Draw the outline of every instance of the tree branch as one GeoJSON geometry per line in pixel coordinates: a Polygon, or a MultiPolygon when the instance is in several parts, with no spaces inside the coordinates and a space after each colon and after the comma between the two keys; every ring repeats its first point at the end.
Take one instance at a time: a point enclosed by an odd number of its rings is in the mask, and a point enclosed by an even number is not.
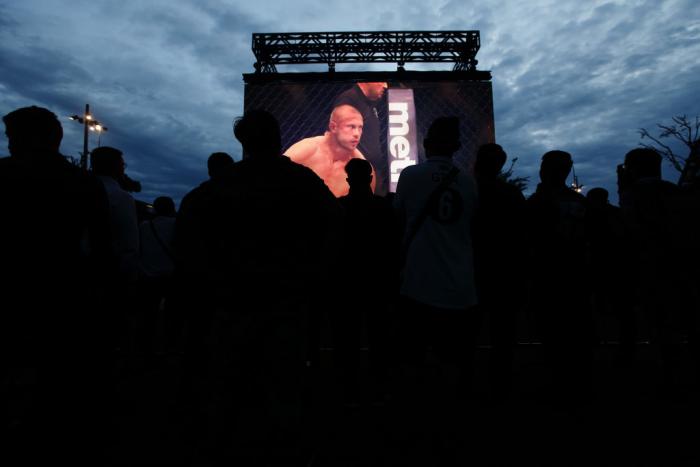
{"type": "MultiPolygon", "coordinates": [[[[693,139],[693,133],[692,128],[685,115],[679,116],[673,118],[674,122],[681,126],[681,128],[685,130],[685,134],[682,139],[679,135],[679,137],[687,146],[691,146],[693,139]]],[[[678,133],[681,134],[681,130],[679,130],[678,133]]]]}
{"type": "Polygon", "coordinates": [[[700,144],[700,115],[696,115],[694,124],[688,119],[686,115],[678,115],[671,118],[674,124],[668,125],[656,124],[661,131],[658,138],[651,135],[647,130],[643,128],[639,130],[642,139],[647,138],[651,140],[654,144],[646,144],[642,143],[641,146],[647,148],[655,150],[665,159],[670,162],[675,169],[682,173],[687,162],[690,156],[680,156],[675,154],[669,145],[662,143],[660,139],[671,137],[683,143],[690,150],[688,154],[692,154],[698,144],[700,144]]]}
{"type": "MultiPolygon", "coordinates": [[[[641,143],[642,147],[654,150],[671,163],[674,168],[682,173],[683,167],[678,160],[678,156],[676,156],[671,148],[649,133],[646,129],[643,128],[639,130],[642,139],[647,138],[653,141],[657,146],[641,143]]],[[[658,124],[659,127],[664,129],[668,128],[658,124]]],[[[666,137],[663,132],[660,137],[666,137]]]]}

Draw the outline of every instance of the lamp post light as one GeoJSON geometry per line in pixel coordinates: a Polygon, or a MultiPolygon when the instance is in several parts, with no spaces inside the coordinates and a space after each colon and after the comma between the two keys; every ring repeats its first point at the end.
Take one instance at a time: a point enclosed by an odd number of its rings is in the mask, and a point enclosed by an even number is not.
{"type": "Polygon", "coordinates": [[[83,135],[83,152],[81,153],[80,164],[81,168],[87,170],[88,166],[88,131],[98,131],[98,147],[100,143],[101,133],[108,130],[108,128],[104,126],[91,115],[90,112],[89,104],[86,104],[85,108],[85,112],[83,116],[73,115],[69,117],[70,119],[78,122],[84,126],[83,135]]]}
{"type": "Polygon", "coordinates": [[[582,193],[584,185],[579,183],[578,177],[576,176],[575,169],[574,170],[572,166],[573,172],[573,181],[571,185],[571,188],[578,193],[582,193]]]}
{"type": "Polygon", "coordinates": [[[98,138],[97,147],[100,147],[101,143],[101,133],[108,130],[108,128],[103,126],[100,122],[95,122],[95,124],[89,127],[90,130],[95,132],[98,134],[98,138]]]}

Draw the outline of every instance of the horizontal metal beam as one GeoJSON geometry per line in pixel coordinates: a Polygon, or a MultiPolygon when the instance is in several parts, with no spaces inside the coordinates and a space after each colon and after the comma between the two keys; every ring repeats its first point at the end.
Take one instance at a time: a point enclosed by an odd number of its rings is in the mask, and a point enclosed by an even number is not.
{"type": "Polygon", "coordinates": [[[429,82],[482,81],[486,82],[492,79],[491,72],[483,70],[464,71],[442,70],[421,71],[415,70],[405,70],[401,71],[337,71],[333,73],[321,72],[289,72],[267,73],[243,73],[243,79],[246,84],[263,84],[280,82],[299,83],[324,81],[322,82],[371,82],[375,81],[382,82],[399,82],[408,81],[429,82]]]}
{"type": "Polygon", "coordinates": [[[276,72],[276,65],[285,64],[303,64],[326,63],[332,71],[336,63],[397,63],[401,69],[406,62],[444,62],[455,63],[455,70],[464,71],[472,71],[476,69],[476,55],[480,47],[480,31],[390,31],[388,32],[321,32],[299,33],[254,33],[252,48],[257,60],[255,66],[256,72],[276,72]]]}

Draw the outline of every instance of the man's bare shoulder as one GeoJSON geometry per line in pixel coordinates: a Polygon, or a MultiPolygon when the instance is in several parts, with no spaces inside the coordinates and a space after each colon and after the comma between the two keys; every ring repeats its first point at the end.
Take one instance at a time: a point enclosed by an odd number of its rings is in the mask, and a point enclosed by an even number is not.
{"type": "Polygon", "coordinates": [[[293,144],[290,148],[285,151],[285,155],[295,162],[301,162],[312,157],[318,149],[319,145],[325,136],[317,136],[303,139],[293,144]]]}
{"type": "Polygon", "coordinates": [[[359,149],[355,148],[354,151],[352,158],[356,158],[366,160],[365,156],[362,153],[359,149]]]}

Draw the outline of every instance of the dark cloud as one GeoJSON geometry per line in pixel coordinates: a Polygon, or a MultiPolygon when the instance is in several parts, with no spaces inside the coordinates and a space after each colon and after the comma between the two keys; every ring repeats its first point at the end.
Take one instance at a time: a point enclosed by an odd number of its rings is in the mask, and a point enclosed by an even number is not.
{"type": "MultiPolygon", "coordinates": [[[[225,151],[240,158],[238,146],[232,139],[231,123],[242,107],[242,80],[243,60],[252,63],[249,42],[251,26],[243,15],[231,8],[224,12],[196,3],[178,8],[162,8],[158,5],[117,9],[101,3],[86,6],[91,17],[112,18],[106,24],[115,43],[109,53],[88,47],[68,51],[65,43],[33,40],[24,29],[4,30],[0,50],[0,63],[3,68],[0,85],[11,92],[0,98],[4,109],[33,104],[45,106],[61,116],[80,113],[84,102],[91,102],[94,115],[110,128],[102,137],[102,143],[118,147],[124,151],[131,177],[142,180],[143,190],[137,197],[148,200],[165,193],[177,198],[206,178],[206,159],[212,151],[225,151]]],[[[65,119],[64,153],[76,156],[82,149],[82,127],[65,119]]],[[[85,35],[96,37],[101,34],[96,29],[86,29],[85,35]]],[[[8,15],[3,22],[9,25],[21,24],[8,15]]],[[[95,136],[91,134],[91,147],[98,143],[95,136]]],[[[62,36],[63,31],[46,32],[62,36]]]]}
{"type": "MultiPolygon", "coordinates": [[[[602,186],[615,193],[615,168],[627,150],[639,144],[639,127],[651,128],[677,114],[698,115],[696,94],[700,84],[700,12],[692,0],[590,3],[586,2],[492,2],[477,4],[455,0],[432,2],[362,1],[330,3],[321,8],[312,0],[241,2],[202,1],[78,2],[68,11],[57,3],[29,0],[19,3],[0,2],[0,112],[31,104],[44,105],[62,116],[79,113],[86,101],[92,104],[95,115],[110,128],[101,141],[124,149],[129,165],[129,173],[143,182],[142,200],[166,193],[178,198],[206,177],[206,157],[212,152],[222,150],[240,158],[240,149],[231,134],[231,120],[242,111],[243,85],[241,74],[252,71],[251,33],[268,31],[480,29],[482,41],[478,68],[492,70],[497,138],[512,157],[519,157],[515,172],[531,177],[531,189],[536,183],[540,156],[548,149],[559,148],[573,153],[578,176],[587,187],[602,186]]],[[[80,126],[66,121],[63,151],[76,156],[82,145],[80,126]]],[[[285,71],[324,71],[325,66],[311,67],[285,67],[285,71]]],[[[357,66],[342,69],[393,69],[393,65],[357,66]]]]}
{"type": "MultiPolygon", "coordinates": [[[[521,158],[515,170],[535,177],[541,153],[556,147],[570,151],[574,156],[578,176],[588,187],[603,186],[615,194],[615,168],[627,151],[639,143],[638,128],[680,113],[698,113],[698,108],[691,109],[692,96],[697,88],[699,66],[688,63],[694,49],[698,51],[698,42],[691,46],[687,38],[697,34],[698,14],[694,14],[695,20],[683,17],[690,11],[646,2],[630,6],[610,3],[591,9],[581,8],[577,15],[564,15],[571,5],[556,6],[546,17],[538,15],[539,7],[534,3],[527,27],[517,19],[507,24],[507,32],[494,34],[496,41],[492,48],[498,50],[497,59],[492,63],[497,136],[500,142],[521,158]],[[513,47],[513,41],[520,42],[520,47],[513,47]]],[[[679,8],[684,3],[675,2],[679,8]]]]}

